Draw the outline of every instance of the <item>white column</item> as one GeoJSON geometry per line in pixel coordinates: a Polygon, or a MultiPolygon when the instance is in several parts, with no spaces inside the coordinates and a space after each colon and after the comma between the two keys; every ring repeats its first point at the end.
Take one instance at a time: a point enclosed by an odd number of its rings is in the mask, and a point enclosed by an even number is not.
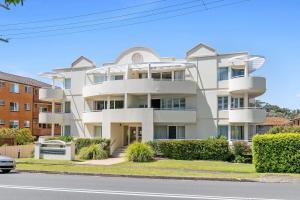
{"type": "Polygon", "coordinates": [[[107,96],[107,109],[110,109],[110,96],[107,96]]]}
{"type": "Polygon", "coordinates": [[[248,77],[249,76],[249,72],[248,63],[246,61],[245,68],[245,77],[248,77]]]}
{"type": "MultiPolygon", "coordinates": [[[[51,126],[51,135],[52,137],[56,134],[54,133],[55,131],[55,125],[52,121],[51,126]]],[[[52,101],[52,116],[54,116],[55,112],[55,103],[56,102],[52,101]]]]}
{"type": "Polygon", "coordinates": [[[147,107],[150,108],[151,108],[151,95],[149,92],[147,95],[147,107]]]}
{"type": "Polygon", "coordinates": [[[231,104],[232,98],[231,100],[231,95],[228,95],[228,110],[231,110],[231,104]]]}
{"type": "Polygon", "coordinates": [[[148,79],[151,79],[151,64],[149,64],[148,67],[148,79]]]}
{"type": "Polygon", "coordinates": [[[174,73],[175,75],[174,71],[170,72],[172,73],[171,77],[172,75],[172,81],[176,80],[175,79],[174,75],[175,77],[174,73]]]}
{"type": "Polygon", "coordinates": [[[247,141],[248,141],[249,137],[249,124],[247,123],[245,123],[244,128],[244,140],[247,141]]]}
{"type": "Polygon", "coordinates": [[[110,81],[110,68],[108,68],[107,71],[107,81],[110,81]]]}
{"type": "Polygon", "coordinates": [[[248,93],[245,93],[244,96],[244,107],[247,108],[249,107],[249,97],[248,93]]]}
{"type": "Polygon", "coordinates": [[[228,67],[228,79],[231,79],[232,73],[231,67],[228,67]]]}
{"type": "Polygon", "coordinates": [[[126,68],[124,80],[127,80],[128,79],[129,69],[129,65],[127,65],[126,68]]]}
{"type": "Polygon", "coordinates": [[[231,141],[231,124],[229,122],[228,127],[228,141],[231,141]]]}
{"type": "Polygon", "coordinates": [[[52,78],[52,89],[55,89],[55,80],[56,79],[52,78]]]}
{"type": "Polygon", "coordinates": [[[124,98],[124,108],[127,109],[128,107],[128,95],[129,94],[125,93],[124,98]]]}

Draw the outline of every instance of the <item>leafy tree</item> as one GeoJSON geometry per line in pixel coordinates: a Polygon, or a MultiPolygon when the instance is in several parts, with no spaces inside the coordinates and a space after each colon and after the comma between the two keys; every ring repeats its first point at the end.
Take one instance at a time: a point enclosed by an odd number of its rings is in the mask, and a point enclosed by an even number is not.
{"type": "Polygon", "coordinates": [[[4,3],[0,3],[0,7],[4,8],[8,10],[9,10],[9,6],[11,5],[15,5],[15,6],[19,4],[23,5],[23,0],[4,0],[4,3]]]}

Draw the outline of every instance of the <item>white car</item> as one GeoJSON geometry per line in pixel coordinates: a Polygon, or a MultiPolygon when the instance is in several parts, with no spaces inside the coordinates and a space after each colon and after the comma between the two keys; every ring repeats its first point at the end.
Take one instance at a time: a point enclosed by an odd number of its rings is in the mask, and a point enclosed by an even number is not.
{"type": "Polygon", "coordinates": [[[0,171],[2,171],[4,173],[9,173],[10,171],[15,169],[16,165],[16,163],[14,159],[9,157],[3,156],[0,155],[0,171]]]}

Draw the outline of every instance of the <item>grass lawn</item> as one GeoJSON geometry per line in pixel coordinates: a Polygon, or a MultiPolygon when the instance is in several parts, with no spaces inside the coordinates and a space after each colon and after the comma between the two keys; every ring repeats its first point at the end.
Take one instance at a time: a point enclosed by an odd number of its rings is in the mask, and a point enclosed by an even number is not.
{"type": "Polygon", "coordinates": [[[217,161],[194,161],[172,160],[160,160],[152,162],[142,163],[124,162],[124,163],[108,166],[78,165],[78,162],[70,161],[37,160],[33,159],[17,159],[17,170],[37,170],[42,171],[65,172],[76,172],[85,173],[106,174],[135,175],[158,176],[187,177],[217,178],[247,179],[256,180],[270,176],[279,177],[277,176],[287,177],[300,178],[299,174],[295,175],[287,174],[262,174],[256,173],[253,164],[240,164],[217,161]]]}

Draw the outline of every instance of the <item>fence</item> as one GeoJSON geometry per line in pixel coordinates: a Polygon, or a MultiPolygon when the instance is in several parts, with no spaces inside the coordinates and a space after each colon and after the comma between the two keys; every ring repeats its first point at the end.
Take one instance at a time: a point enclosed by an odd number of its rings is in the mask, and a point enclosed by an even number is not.
{"type": "Polygon", "coordinates": [[[7,156],[15,158],[29,158],[33,157],[34,145],[32,144],[28,145],[24,145],[12,146],[6,146],[0,147],[0,155],[7,156]]]}

